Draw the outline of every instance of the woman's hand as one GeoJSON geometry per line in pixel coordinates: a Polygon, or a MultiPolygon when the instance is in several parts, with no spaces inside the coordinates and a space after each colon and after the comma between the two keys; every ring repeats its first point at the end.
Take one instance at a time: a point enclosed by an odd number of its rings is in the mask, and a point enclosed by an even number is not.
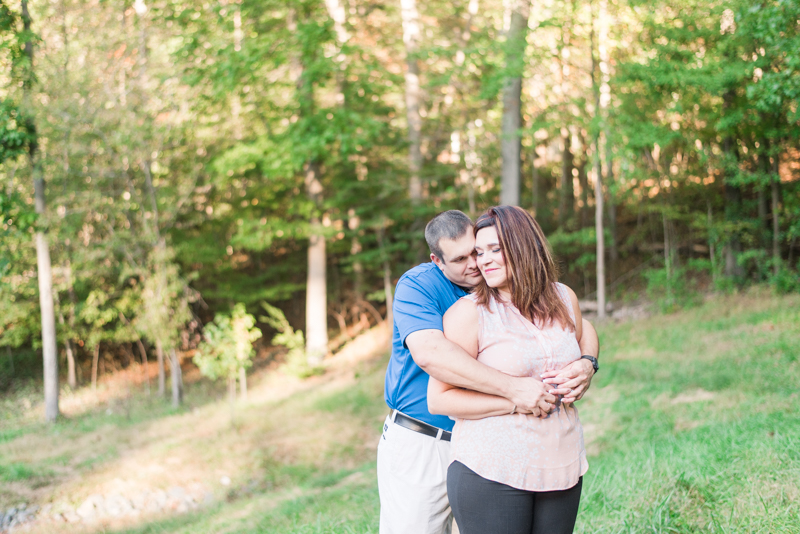
{"type": "Polygon", "coordinates": [[[559,371],[547,371],[541,375],[544,383],[554,385],[556,389],[551,389],[550,393],[554,395],[563,395],[561,402],[567,404],[574,402],[581,399],[589,387],[594,373],[594,369],[590,361],[582,358],[571,363],[559,371]]]}

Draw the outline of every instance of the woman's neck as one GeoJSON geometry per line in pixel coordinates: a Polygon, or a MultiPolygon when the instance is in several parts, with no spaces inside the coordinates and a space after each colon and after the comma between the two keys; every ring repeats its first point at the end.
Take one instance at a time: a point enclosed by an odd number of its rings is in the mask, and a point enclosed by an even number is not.
{"type": "Polygon", "coordinates": [[[507,287],[497,288],[498,294],[498,295],[502,301],[507,302],[505,303],[513,304],[512,299],[512,297],[510,291],[507,287]]]}

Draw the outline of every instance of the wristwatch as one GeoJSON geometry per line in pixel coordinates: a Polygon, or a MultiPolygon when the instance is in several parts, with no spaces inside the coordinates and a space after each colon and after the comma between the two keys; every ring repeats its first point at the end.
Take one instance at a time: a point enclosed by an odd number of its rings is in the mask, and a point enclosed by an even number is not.
{"type": "Polygon", "coordinates": [[[599,368],[598,359],[590,355],[582,355],[580,359],[585,359],[590,361],[593,367],[595,375],[598,372],[599,368]]]}

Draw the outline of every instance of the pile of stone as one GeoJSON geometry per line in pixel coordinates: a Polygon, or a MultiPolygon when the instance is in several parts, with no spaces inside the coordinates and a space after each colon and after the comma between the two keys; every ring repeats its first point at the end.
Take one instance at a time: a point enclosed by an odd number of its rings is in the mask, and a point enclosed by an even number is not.
{"type": "Polygon", "coordinates": [[[28,506],[27,503],[22,503],[15,507],[10,508],[4,512],[0,509],[0,532],[9,532],[19,526],[29,522],[35,519],[39,509],[37,505],[28,506]]]}
{"type": "Polygon", "coordinates": [[[110,518],[117,518],[164,512],[173,512],[182,513],[198,508],[200,504],[208,504],[213,501],[213,493],[202,491],[202,487],[196,487],[189,491],[179,486],[174,486],[165,491],[160,489],[156,490],[148,490],[126,495],[119,493],[111,493],[107,495],[93,494],[86,498],[83,502],[74,512],[68,511],[62,514],[65,521],[72,522],[82,521],[87,522],[110,518]]]}
{"type": "Polygon", "coordinates": [[[153,490],[145,489],[140,491],[132,490],[90,495],[76,508],[69,507],[66,503],[45,505],[41,510],[38,506],[29,506],[22,504],[5,512],[0,511],[0,534],[11,533],[20,525],[37,520],[74,523],[85,523],[122,518],[130,518],[142,515],[165,513],[184,513],[212,503],[214,499],[213,494],[200,484],[191,484],[188,489],[180,486],[174,486],[165,491],[160,489],[153,490]]]}

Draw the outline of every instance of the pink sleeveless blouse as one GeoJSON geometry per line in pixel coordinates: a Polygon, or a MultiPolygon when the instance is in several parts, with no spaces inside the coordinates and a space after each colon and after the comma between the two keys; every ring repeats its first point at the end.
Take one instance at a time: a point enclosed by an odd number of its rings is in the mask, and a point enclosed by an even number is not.
{"type": "MultiPolygon", "coordinates": [[[[545,419],[528,415],[518,414],[489,417],[477,420],[458,419],[453,430],[452,447],[452,460],[460,462],[484,478],[528,491],[548,491],[570,489],[588,469],[581,424],[575,406],[558,404],[545,419]]],[[[491,300],[488,309],[479,305],[478,361],[510,375],[539,378],[546,370],[558,370],[580,358],[581,354],[575,333],[556,325],[532,324],[513,305],[491,300]]],[[[557,290],[566,305],[574,322],[574,312],[566,287],[558,282],[557,290]]],[[[474,294],[462,297],[476,302],[474,294]]]]}

